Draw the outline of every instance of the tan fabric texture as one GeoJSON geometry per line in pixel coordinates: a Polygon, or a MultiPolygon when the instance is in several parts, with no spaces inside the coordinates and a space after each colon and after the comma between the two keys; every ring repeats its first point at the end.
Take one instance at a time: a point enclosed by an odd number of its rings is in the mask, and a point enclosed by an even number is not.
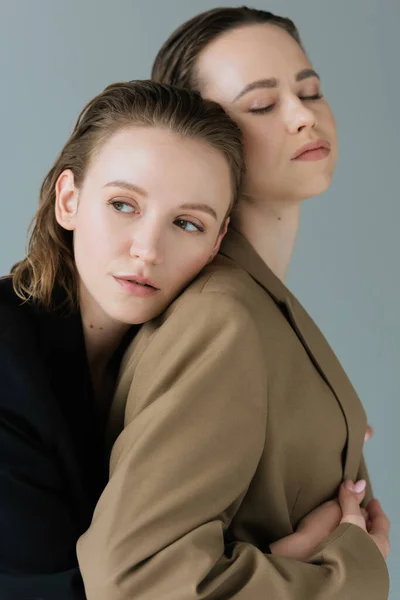
{"type": "Polygon", "coordinates": [[[300,519],[328,499],[335,497],[342,478],[368,477],[361,454],[367,419],[358,397],[328,343],[303,307],[261,260],[244,237],[231,230],[226,237],[220,254],[160,317],[143,326],[127,352],[110,415],[108,436],[111,447],[110,481],[98,503],[91,526],[78,543],[78,556],[88,600],[387,600],[389,583],[386,564],[370,536],[354,525],[340,525],[306,562],[265,554],[266,545],[293,532],[300,519]]]}

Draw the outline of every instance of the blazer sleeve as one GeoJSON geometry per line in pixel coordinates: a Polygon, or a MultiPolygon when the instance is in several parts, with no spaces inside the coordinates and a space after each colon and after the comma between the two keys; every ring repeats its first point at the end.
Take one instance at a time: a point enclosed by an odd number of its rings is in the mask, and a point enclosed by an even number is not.
{"type": "MultiPolygon", "coordinates": [[[[51,415],[45,407],[46,403],[40,395],[40,387],[21,360],[0,337],[0,554],[0,600],[26,600],[34,597],[43,600],[84,600],[85,595],[76,556],[75,545],[78,534],[66,493],[62,472],[55,447],[43,437],[43,433],[37,425],[40,421],[44,427],[47,419],[51,425],[51,415]]],[[[36,372],[38,381],[41,373],[36,372]]]]}
{"type": "Polygon", "coordinates": [[[267,409],[265,405],[266,370],[258,340],[256,324],[239,303],[229,295],[208,292],[184,300],[155,333],[136,366],[126,408],[125,426],[112,451],[109,482],[96,508],[91,526],[78,542],[78,556],[88,600],[228,600],[283,599],[386,600],[388,592],[386,564],[374,543],[365,532],[353,525],[342,525],[329,537],[309,563],[264,554],[255,546],[244,542],[225,543],[224,535],[244,497],[255,472],[265,444],[267,409]]]}

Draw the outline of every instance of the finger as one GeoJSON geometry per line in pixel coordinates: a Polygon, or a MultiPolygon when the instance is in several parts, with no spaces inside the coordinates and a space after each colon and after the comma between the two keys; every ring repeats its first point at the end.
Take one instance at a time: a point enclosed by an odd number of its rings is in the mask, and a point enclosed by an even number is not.
{"type": "Polygon", "coordinates": [[[368,512],[370,520],[371,519],[384,517],[388,520],[385,513],[382,508],[381,504],[377,498],[373,498],[368,504],[366,508],[368,512]]]}
{"type": "Polygon", "coordinates": [[[390,529],[390,522],[377,499],[373,499],[368,503],[367,509],[370,521],[370,533],[379,533],[388,536],[390,529]]]}
{"type": "Polygon", "coordinates": [[[374,434],[374,432],[373,428],[369,425],[367,425],[367,427],[364,439],[364,443],[370,440],[374,434]]]}
{"type": "Polygon", "coordinates": [[[365,497],[366,492],[365,488],[363,491],[358,493],[354,492],[354,494],[357,499],[359,506],[363,501],[365,497]]]}
{"type": "Polygon", "coordinates": [[[366,530],[365,520],[361,512],[357,496],[349,488],[349,484],[350,483],[346,482],[340,486],[339,493],[339,501],[342,511],[343,516],[341,522],[351,523],[359,526],[366,530]]]}
{"type": "Polygon", "coordinates": [[[361,479],[354,484],[354,491],[358,494],[364,493],[365,495],[366,485],[366,481],[362,479],[361,479]]]}
{"type": "Polygon", "coordinates": [[[360,505],[363,500],[364,500],[366,492],[366,481],[364,480],[360,480],[355,483],[354,484],[351,480],[347,480],[346,482],[345,480],[345,485],[349,491],[352,491],[355,495],[360,505]]]}
{"type": "Polygon", "coordinates": [[[367,510],[364,508],[359,509],[361,510],[361,514],[362,514],[367,524],[368,519],[369,521],[369,516],[367,510]]]}
{"type": "Polygon", "coordinates": [[[327,501],[320,505],[321,508],[326,508],[328,509],[333,508],[338,506],[338,502],[336,499],[332,499],[327,501]]]}
{"type": "Polygon", "coordinates": [[[324,521],[327,523],[338,523],[342,517],[342,511],[340,506],[337,500],[332,500],[327,502],[321,506],[321,514],[323,514],[324,521]]]}
{"type": "Polygon", "coordinates": [[[353,514],[360,515],[361,513],[360,507],[358,501],[357,494],[354,493],[353,489],[353,485],[351,481],[346,481],[340,486],[339,493],[338,497],[341,508],[344,515],[349,514],[353,514]]]}

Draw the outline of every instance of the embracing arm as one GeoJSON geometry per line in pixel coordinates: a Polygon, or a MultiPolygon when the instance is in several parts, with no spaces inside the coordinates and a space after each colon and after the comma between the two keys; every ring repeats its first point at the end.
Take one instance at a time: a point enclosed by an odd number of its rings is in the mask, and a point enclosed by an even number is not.
{"type": "Polygon", "coordinates": [[[267,415],[266,398],[266,372],[254,322],[231,296],[203,292],[182,302],[156,333],[143,353],[136,368],[126,410],[125,428],[116,442],[112,452],[110,480],[97,506],[91,527],[78,542],[78,555],[88,600],[195,600],[316,599],[386,600],[388,583],[385,562],[374,544],[358,526],[345,524],[338,527],[308,562],[265,554],[247,542],[225,543],[224,536],[245,495],[256,470],[264,448],[267,415]]]}
{"type": "Polygon", "coordinates": [[[66,495],[61,466],[54,448],[43,439],[36,425],[39,418],[51,418],[44,408],[39,393],[39,372],[36,379],[26,372],[20,360],[0,339],[0,370],[1,374],[0,401],[0,598],[18,600],[37,598],[44,600],[84,600],[85,596],[76,557],[75,546],[78,533],[66,495]]]}

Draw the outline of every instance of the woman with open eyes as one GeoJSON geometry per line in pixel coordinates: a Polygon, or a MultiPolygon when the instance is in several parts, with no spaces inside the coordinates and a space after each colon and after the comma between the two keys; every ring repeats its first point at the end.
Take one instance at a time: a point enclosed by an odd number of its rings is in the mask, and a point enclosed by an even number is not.
{"type": "Polygon", "coordinates": [[[109,86],[82,110],[72,134],[43,182],[27,255],[0,283],[0,600],[71,600],[86,598],[76,558],[76,541],[89,525],[96,502],[107,479],[107,456],[103,441],[104,426],[122,352],[140,324],[160,314],[218,250],[227,225],[230,210],[238,195],[243,171],[242,137],[239,129],[217,104],[202,100],[199,94],[149,82],[128,82],[109,86]],[[150,261],[155,264],[150,277],[146,266],[150,261]]]}
{"type": "MultiPolygon", "coordinates": [[[[218,8],[196,16],[173,32],[156,56],[152,76],[155,81],[197,90],[204,97],[218,102],[243,131],[246,163],[244,186],[218,255],[164,313],[143,326],[126,352],[111,412],[108,433],[111,444],[110,479],[96,508],[91,526],[78,542],[78,556],[88,600],[240,600],[277,599],[386,600],[388,593],[387,557],[389,521],[372,493],[361,452],[367,423],[362,405],[338,361],[318,327],[284,284],[297,235],[301,203],[329,188],[337,157],[337,138],[334,117],[322,92],[320,80],[305,52],[294,22],[265,11],[243,8],[218,8]]],[[[152,252],[145,271],[148,277],[164,258],[155,236],[147,241],[152,252]]]]}

